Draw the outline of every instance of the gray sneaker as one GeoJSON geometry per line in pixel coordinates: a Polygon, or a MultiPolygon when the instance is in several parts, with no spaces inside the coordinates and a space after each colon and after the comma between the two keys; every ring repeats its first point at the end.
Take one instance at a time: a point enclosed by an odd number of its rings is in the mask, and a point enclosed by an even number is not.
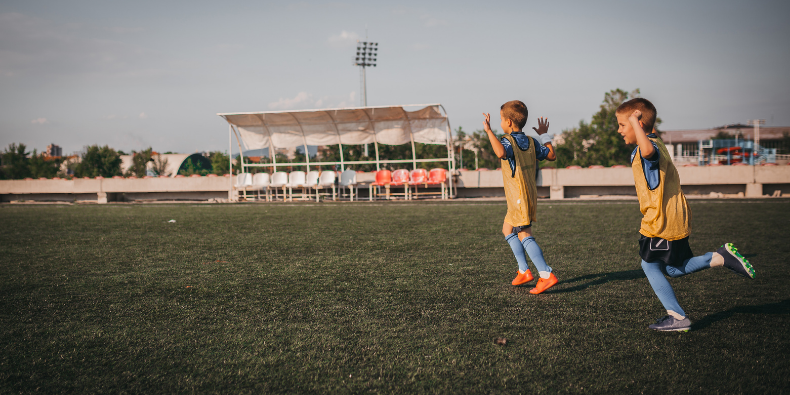
{"type": "Polygon", "coordinates": [[[755,271],[752,266],[737,250],[732,243],[727,243],[718,249],[717,252],[724,257],[724,267],[742,276],[753,279],[755,275],[755,271]]]}
{"type": "Polygon", "coordinates": [[[691,322],[686,316],[683,320],[678,320],[671,316],[667,315],[657,320],[655,324],[649,325],[649,329],[660,331],[679,331],[686,332],[690,330],[691,322]]]}

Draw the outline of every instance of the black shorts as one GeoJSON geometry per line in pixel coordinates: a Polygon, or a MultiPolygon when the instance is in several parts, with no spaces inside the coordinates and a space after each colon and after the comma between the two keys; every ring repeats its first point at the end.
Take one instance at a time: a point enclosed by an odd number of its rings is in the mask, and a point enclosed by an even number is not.
{"type": "Polygon", "coordinates": [[[647,262],[657,262],[659,261],[671,266],[679,266],[686,260],[694,256],[688,242],[688,236],[682,239],[671,241],[656,237],[647,237],[640,234],[640,257],[647,262]]]}

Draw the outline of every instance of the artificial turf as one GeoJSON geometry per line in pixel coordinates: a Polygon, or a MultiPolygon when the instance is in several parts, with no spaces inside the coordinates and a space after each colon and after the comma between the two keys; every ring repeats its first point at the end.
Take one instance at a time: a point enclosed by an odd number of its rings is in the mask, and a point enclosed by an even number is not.
{"type": "Polygon", "coordinates": [[[637,252],[640,215],[636,202],[539,203],[535,235],[561,283],[543,295],[529,295],[529,288],[509,285],[518,267],[501,233],[505,202],[397,203],[94,205],[0,205],[0,393],[558,393],[780,393],[790,391],[790,241],[790,200],[692,201],[693,223],[691,246],[698,255],[731,241],[753,263],[758,276],[750,281],[719,267],[670,281],[694,324],[689,333],[655,333],[646,327],[665,313],[642,273],[637,252]],[[495,344],[494,338],[507,338],[507,345],[495,344]]]}

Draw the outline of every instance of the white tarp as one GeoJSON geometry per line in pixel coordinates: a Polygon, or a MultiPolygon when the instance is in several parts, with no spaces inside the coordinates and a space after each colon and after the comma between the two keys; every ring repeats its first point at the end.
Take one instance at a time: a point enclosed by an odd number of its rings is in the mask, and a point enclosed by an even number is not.
{"type": "Polygon", "coordinates": [[[425,144],[446,144],[449,136],[447,116],[443,114],[439,104],[434,104],[415,111],[407,111],[401,106],[371,107],[277,112],[239,113],[226,113],[218,114],[236,127],[246,150],[270,148],[270,144],[277,148],[287,148],[305,145],[324,145],[345,144],[354,145],[374,143],[393,145],[407,144],[412,141],[425,144]]]}

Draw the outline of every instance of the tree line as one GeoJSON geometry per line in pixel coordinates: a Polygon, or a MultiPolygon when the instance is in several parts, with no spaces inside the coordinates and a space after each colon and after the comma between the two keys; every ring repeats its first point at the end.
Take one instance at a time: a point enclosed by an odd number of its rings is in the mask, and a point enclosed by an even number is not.
{"type": "MultiPolygon", "coordinates": [[[[139,151],[132,151],[132,165],[124,172],[121,167],[123,151],[117,151],[107,146],[92,145],[85,148],[78,161],[63,157],[52,157],[43,152],[39,153],[34,149],[32,153],[28,152],[25,144],[12,143],[0,155],[0,179],[49,178],[59,177],[63,178],[102,177],[109,178],[115,176],[135,176],[141,178],[148,175],[149,163],[151,163],[150,170],[157,176],[172,176],[167,172],[168,160],[164,156],[154,153],[152,147],[139,151]]],[[[229,165],[229,156],[223,152],[216,151],[208,153],[208,166],[188,160],[178,169],[177,173],[187,176],[194,174],[206,175],[212,173],[220,175],[228,173],[229,165]]]]}

